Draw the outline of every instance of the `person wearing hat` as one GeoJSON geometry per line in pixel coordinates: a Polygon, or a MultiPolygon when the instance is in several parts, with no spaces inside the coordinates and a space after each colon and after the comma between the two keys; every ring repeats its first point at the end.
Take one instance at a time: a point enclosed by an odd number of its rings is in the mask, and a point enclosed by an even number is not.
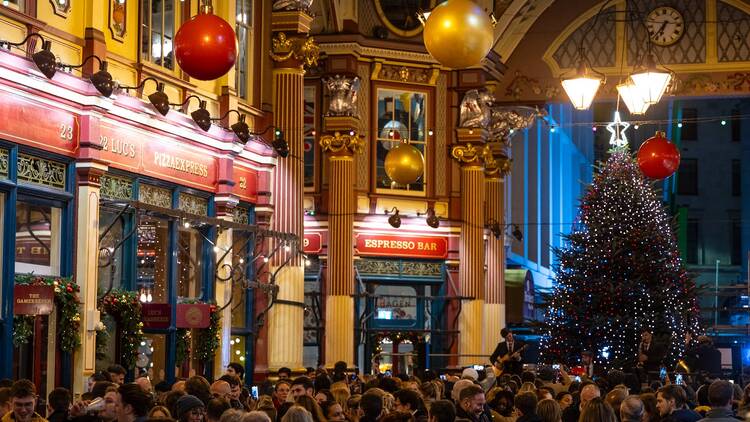
{"type": "Polygon", "coordinates": [[[205,406],[203,402],[195,396],[191,395],[184,395],[177,400],[176,407],[176,416],[178,421],[183,422],[203,422],[205,411],[205,406]]]}
{"type": "Polygon", "coordinates": [[[499,377],[502,374],[509,374],[520,375],[523,371],[523,352],[527,346],[524,343],[515,339],[511,330],[507,328],[502,328],[501,335],[505,341],[498,343],[493,353],[490,357],[490,362],[494,365],[497,370],[494,374],[499,377]]]}

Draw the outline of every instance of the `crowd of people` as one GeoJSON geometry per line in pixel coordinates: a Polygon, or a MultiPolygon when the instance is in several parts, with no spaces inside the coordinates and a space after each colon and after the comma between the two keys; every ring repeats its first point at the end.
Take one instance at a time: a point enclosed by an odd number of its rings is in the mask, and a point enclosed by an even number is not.
{"type": "Polygon", "coordinates": [[[559,367],[540,367],[534,372],[528,371],[496,377],[493,371],[468,367],[460,375],[440,375],[428,370],[420,378],[413,376],[358,375],[347,370],[345,363],[341,362],[331,370],[309,369],[307,374],[294,377],[288,368],[281,368],[273,379],[248,388],[243,380],[244,370],[240,364],[231,363],[223,374],[211,383],[201,375],[179,380],[172,385],[162,382],[153,385],[148,377],[142,376],[125,383],[126,369],[116,365],[93,375],[90,379],[88,391],[75,399],[66,388],[55,388],[46,396],[46,404],[39,406],[36,386],[29,380],[0,380],[0,410],[3,422],[284,422],[695,422],[731,422],[744,418],[750,410],[750,386],[744,389],[726,380],[684,376],[681,384],[672,383],[669,377],[646,385],[619,370],[610,370],[604,375],[572,377],[559,367]]]}

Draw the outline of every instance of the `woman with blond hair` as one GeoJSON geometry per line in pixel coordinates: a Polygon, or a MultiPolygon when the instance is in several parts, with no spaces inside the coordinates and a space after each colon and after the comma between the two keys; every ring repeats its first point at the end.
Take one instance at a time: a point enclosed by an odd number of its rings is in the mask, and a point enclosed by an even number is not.
{"type": "Polygon", "coordinates": [[[298,397],[295,401],[295,405],[300,406],[307,410],[311,415],[313,422],[326,422],[326,419],[321,408],[317,402],[312,398],[306,395],[298,397]]]}
{"type": "Polygon", "coordinates": [[[611,406],[606,402],[604,398],[599,397],[595,397],[584,406],[581,412],[578,422],[617,422],[618,420],[611,406]]]}
{"type": "Polygon", "coordinates": [[[294,405],[289,409],[281,420],[281,422],[313,422],[313,418],[310,412],[303,407],[298,405],[294,405]]]}
{"type": "Polygon", "coordinates": [[[539,401],[537,405],[537,414],[542,422],[561,422],[562,418],[562,411],[559,404],[553,399],[544,399],[539,401]]]}

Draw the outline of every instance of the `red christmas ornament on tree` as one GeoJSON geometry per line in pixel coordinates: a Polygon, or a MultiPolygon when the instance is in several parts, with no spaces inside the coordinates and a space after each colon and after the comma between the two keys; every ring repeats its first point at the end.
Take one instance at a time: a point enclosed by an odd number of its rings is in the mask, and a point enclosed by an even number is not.
{"type": "Polygon", "coordinates": [[[236,35],[231,25],[221,18],[213,14],[213,10],[210,0],[206,0],[200,8],[199,13],[181,26],[174,39],[174,51],[175,57],[181,69],[191,77],[200,80],[214,80],[226,74],[235,63],[238,49],[236,35]]]}
{"type": "Polygon", "coordinates": [[[657,131],[655,135],[644,142],[640,147],[637,154],[637,159],[638,165],[645,176],[652,179],[663,179],[672,175],[678,169],[680,162],[680,154],[678,148],[666,138],[664,132],[657,131]]]}

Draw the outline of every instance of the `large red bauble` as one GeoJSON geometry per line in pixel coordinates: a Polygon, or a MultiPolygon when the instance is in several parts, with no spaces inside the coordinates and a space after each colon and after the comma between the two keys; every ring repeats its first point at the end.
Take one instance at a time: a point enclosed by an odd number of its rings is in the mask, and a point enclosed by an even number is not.
{"type": "Polygon", "coordinates": [[[663,179],[672,175],[678,169],[680,162],[680,154],[678,148],[666,138],[664,132],[657,131],[655,136],[650,138],[643,143],[640,147],[637,154],[637,161],[641,170],[646,177],[653,179],[663,179]]]}
{"type": "Polygon", "coordinates": [[[181,26],[174,39],[174,52],[177,62],[182,70],[186,72],[190,77],[200,80],[214,80],[226,74],[235,63],[238,49],[236,35],[231,25],[221,18],[211,13],[199,13],[181,26]]]}

